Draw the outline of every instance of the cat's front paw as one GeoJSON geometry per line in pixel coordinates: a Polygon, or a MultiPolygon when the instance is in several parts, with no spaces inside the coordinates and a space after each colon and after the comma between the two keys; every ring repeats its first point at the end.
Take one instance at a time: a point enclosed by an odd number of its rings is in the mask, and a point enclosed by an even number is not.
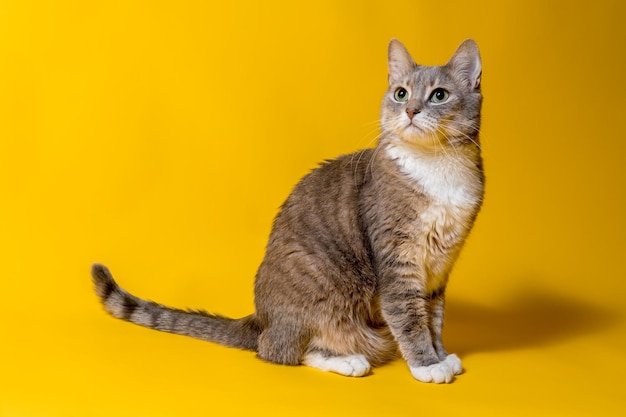
{"type": "Polygon", "coordinates": [[[451,367],[455,375],[459,375],[463,370],[462,363],[459,357],[455,354],[449,354],[444,361],[446,363],[451,367]]]}
{"type": "Polygon", "coordinates": [[[449,383],[453,380],[454,376],[460,374],[462,371],[462,365],[460,360],[457,355],[453,354],[447,356],[444,360],[438,363],[427,366],[410,367],[413,377],[422,382],[433,383],[449,383]]]}

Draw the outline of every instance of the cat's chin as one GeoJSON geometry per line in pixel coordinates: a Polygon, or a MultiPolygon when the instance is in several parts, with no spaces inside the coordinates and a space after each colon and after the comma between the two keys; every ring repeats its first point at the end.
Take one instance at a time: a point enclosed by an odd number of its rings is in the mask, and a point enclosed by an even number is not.
{"type": "Polygon", "coordinates": [[[400,140],[395,144],[419,153],[435,153],[442,150],[442,144],[434,133],[427,133],[417,128],[405,131],[402,135],[398,135],[400,140]]]}

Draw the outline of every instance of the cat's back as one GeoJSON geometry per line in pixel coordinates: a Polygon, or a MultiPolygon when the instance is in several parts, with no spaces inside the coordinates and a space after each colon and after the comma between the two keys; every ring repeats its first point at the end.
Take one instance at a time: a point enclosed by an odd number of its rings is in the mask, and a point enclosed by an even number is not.
{"type": "Polygon", "coordinates": [[[398,162],[391,158],[384,149],[378,147],[358,151],[352,154],[342,155],[335,159],[325,161],[301,179],[282,206],[275,220],[269,243],[269,249],[275,242],[284,245],[288,242],[300,246],[308,246],[326,252],[338,248],[345,253],[355,250],[369,240],[368,231],[374,212],[401,211],[407,204],[419,210],[423,199],[419,184],[403,173],[398,162]]]}
{"type": "Polygon", "coordinates": [[[327,221],[331,217],[346,214],[357,207],[360,192],[364,184],[369,181],[376,151],[375,149],[365,149],[354,153],[340,156],[335,159],[325,161],[301,179],[283,205],[276,221],[282,219],[286,220],[296,217],[301,220],[309,216],[314,217],[326,217],[327,221]]]}
{"type": "Polygon", "coordinates": [[[282,285],[281,281],[291,281],[294,276],[310,276],[319,281],[320,289],[333,281],[341,280],[345,288],[361,286],[368,281],[374,282],[366,229],[360,212],[362,191],[371,178],[372,164],[376,155],[375,149],[366,149],[324,162],[300,180],[284,203],[275,219],[266,250],[265,257],[257,275],[257,297],[267,284],[267,291],[282,285]]]}

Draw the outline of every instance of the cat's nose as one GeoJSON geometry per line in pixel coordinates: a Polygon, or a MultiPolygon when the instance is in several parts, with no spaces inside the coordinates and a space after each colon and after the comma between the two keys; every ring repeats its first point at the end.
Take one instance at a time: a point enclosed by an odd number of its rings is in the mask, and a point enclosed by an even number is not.
{"type": "Polygon", "coordinates": [[[420,113],[420,110],[414,107],[411,107],[406,109],[406,112],[408,116],[411,120],[415,117],[414,116],[420,113]]]}

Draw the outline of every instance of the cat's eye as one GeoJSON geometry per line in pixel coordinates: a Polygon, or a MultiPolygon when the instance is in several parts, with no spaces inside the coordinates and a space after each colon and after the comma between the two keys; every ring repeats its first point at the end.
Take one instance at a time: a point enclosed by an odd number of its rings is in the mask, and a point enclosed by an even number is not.
{"type": "Polygon", "coordinates": [[[398,102],[406,102],[408,99],[409,95],[408,91],[404,88],[401,87],[397,89],[396,90],[394,94],[394,99],[398,102]]]}
{"type": "Polygon", "coordinates": [[[444,102],[448,100],[449,96],[449,92],[446,90],[442,88],[436,88],[431,94],[429,99],[430,101],[431,102],[435,104],[439,104],[444,102]]]}

